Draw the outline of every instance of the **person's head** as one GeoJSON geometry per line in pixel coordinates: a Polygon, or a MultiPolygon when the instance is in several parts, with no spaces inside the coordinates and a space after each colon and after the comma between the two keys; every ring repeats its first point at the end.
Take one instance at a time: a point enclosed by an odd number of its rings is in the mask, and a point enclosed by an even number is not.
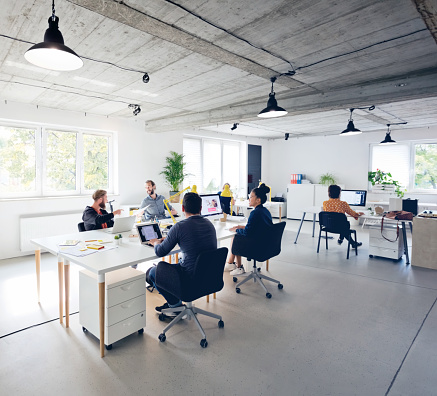
{"type": "Polygon", "coordinates": [[[200,214],[202,205],[202,200],[198,194],[196,193],[188,192],[190,193],[186,193],[183,199],[182,208],[184,212],[191,215],[195,215],[200,214]]]}
{"type": "Polygon", "coordinates": [[[146,180],[145,185],[146,190],[149,196],[150,195],[154,195],[156,189],[156,185],[155,185],[154,181],[150,180],[146,180]]]}
{"type": "Polygon", "coordinates": [[[270,191],[270,188],[263,183],[258,187],[253,189],[252,190],[249,197],[249,206],[254,207],[259,206],[257,205],[264,204],[267,200],[267,193],[271,192],[270,191]]]}
{"type": "Polygon", "coordinates": [[[107,198],[107,191],[103,190],[96,190],[93,195],[92,197],[94,201],[94,203],[96,203],[98,204],[100,208],[104,209],[106,208],[107,198]]]}
{"type": "Polygon", "coordinates": [[[328,188],[328,194],[329,198],[335,199],[340,197],[341,191],[341,187],[337,185],[330,185],[328,188]]]}

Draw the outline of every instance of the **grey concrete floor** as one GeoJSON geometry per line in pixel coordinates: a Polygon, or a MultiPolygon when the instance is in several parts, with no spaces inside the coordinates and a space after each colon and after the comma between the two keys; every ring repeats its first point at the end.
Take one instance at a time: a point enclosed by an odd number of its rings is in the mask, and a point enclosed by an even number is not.
{"type": "MultiPolygon", "coordinates": [[[[317,238],[311,238],[312,223],[305,223],[297,244],[293,244],[299,222],[287,220],[281,255],[271,260],[269,275],[285,284],[283,291],[269,283],[273,298],[268,300],[259,286],[250,283],[243,285],[241,294],[237,295],[231,277],[225,272],[225,288],[208,305],[205,298],[196,301],[196,306],[215,312],[223,316],[225,327],[219,330],[216,319],[200,317],[210,343],[205,350],[199,346],[201,335],[192,321],[184,321],[170,330],[165,343],[160,343],[157,338],[165,324],[158,320],[153,308],[164,300],[156,292],[147,294],[147,325],[143,335],[134,334],[116,343],[102,360],[99,356],[99,342],[92,335],[83,333],[77,313],[71,316],[69,330],[60,324],[57,318],[57,263],[50,254],[42,254],[41,305],[36,303],[34,262],[31,256],[0,261],[0,395],[64,394],[111,395],[364,395],[437,395],[437,271],[407,266],[404,259],[397,261],[367,257],[368,236],[366,230],[357,227],[359,239],[364,241],[358,255],[346,260],[346,245],[339,246],[331,239],[328,252],[322,247],[320,253],[316,254],[317,238]]],[[[78,310],[78,267],[72,266],[71,313],[78,310]]],[[[150,265],[142,264],[139,269],[146,270],[150,265]]]]}

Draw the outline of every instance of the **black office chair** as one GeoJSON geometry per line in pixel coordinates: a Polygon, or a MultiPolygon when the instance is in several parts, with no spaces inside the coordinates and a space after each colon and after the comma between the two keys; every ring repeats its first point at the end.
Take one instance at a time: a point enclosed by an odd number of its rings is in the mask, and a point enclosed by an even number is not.
{"type": "MultiPolygon", "coordinates": [[[[241,256],[246,257],[248,261],[253,260],[253,265],[252,272],[241,274],[246,278],[236,285],[236,292],[241,293],[240,286],[251,279],[253,279],[255,283],[259,283],[266,293],[266,298],[270,298],[273,296],[268,291],[263,282],[262,279],[264,279],[278,284],[278,289],[283,289],[283,285],[279,281],[261,274],[259,273],[260,269],[256,267],[256,262],[263,262],[268,260],[273,257],[277,256],[281,251],[281,242],[286,223],[282,222],[272,225],[266,234],[261,243],[257,240],[252,239],[238,234],[235,235],[232,245],[232,253],[241,256]]],[[[232,281],[237,282],[237,277],[234,277],[232,281]]]]}
{"type": "Polygon", "coordinates": [[[79,232],[84,232],[86,231],[85,227],[84,222],[80,222],[79,224],[78,222],[78,228],[79,232]]]}
{"type": "MultiPolygon", "coordinates": [[[[341,234],[348,233],[351,239],[353,234],[354,235],[353,239],[355,243],[355,250],[356,256],[358,253],[357,246],[357,242],[356,231],[350,228],[350,226],[344,213],[328,212],[323,211],[319,213],[319,237],[318,242],[317,253],[319,253],[320,242],[322,230],[325,232],[326,245],[326,249],[328,249],[328,237],[327,233],[341,234]]],[[[349,255],[351,243],[349,238],[348,240],[347,259],[349,259],[349,255]]]]}
{"type": "Polygon", "coordinates": [[[168,326],[166,326],[158,338],[163,343],[166,339],[165,333],[185,316],[189,319],[193,319],[197,325],[203,337],[200,342],[201,347],[206,348],[208,344],[205,333],[195,314],[200,314],[214,318],[219,319],[218,325],[219,329],[224,327],[224,323],[221,316],[212,313],[193,306],[192,302],[197,299],[219,291],[223,288],[223,273],[227,255],[228,249],[224,247],[216,250],[201,253],[196,260],[193,278],[189,279],[185,278],[182,272],[177,270],[174,265],[163,262],[158,263],[156,271],[156,285],[158,289],[163,289],[174,295],[186,303],[186,306],[174,308],[163,309],[159,317],[160,320],[165,320],[167,313],[179,313],[168,326]]]}

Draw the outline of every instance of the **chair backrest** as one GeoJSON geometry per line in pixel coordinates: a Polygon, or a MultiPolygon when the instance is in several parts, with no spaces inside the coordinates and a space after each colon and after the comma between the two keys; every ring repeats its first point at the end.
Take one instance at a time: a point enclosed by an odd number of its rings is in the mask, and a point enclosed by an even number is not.
{"type": "Polygon", "coordinates": [[[319,213],[319,224],[322,231],[333,233],[340,233],[344,230],[344,226],[347,222],[346,214],[342,213],[332,212],[327,212],[323,211],[319,213]]]}
{"type": "Polygon", "coordinates": [[[223,273],[228,251],[227,247],[223,247],[218,249],[201,253],[197,258],[193,275],[192,281],[182,287],[182,301],[192,301],[203,296],[216,292],[222,289],[224,285],[223,278],[223,273]]]}
{"type": "Polygon", "coordinates": [[[78,222],[78,228],[79,232],[84,232],[86,231],[85,227],[84,222],[80,222],[79,224],[78,222]]]}
{"type": "Polygon", "coordinates": [[[280,222],[270,226],[264,236],[261,240],[252,240],[246,237],[241,237],[241,243],[239,246],[239,235],[234,236],[233,249],[233,253],[251,259],[261,262],[265,261],[280,254],[282,237],[287,222],[280,222]]]}

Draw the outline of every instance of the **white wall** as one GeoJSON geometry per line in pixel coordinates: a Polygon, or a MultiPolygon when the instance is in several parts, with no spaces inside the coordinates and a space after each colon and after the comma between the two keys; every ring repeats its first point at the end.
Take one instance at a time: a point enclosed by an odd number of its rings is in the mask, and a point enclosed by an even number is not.
{"type": "MultiPolygon", "coordinates": [[[[271,160],[267,166],[269,170],[268,176],[274,193],[276,191],[286,192],[286,185],[290,183],[290,173],[303,173],[313,183],[318,183],[320,175],[328,172],[333,174],[339,184],[344,184],[346,189],[368,189],[368,183],[367,176],[369,168],[369,147],[371,143],[379,143],[385,136],[385,129],[378,132],[364,133],[353,136],[325,136],[301,138],[292,138],[287,141],[281,140],[271,140],[269,146],[271,160]]],[[[426,127],[428,128],[398,130],[392,131],[392,138],[397,141],[429,139],[437,140],[437,127],[426,127]]],[[[405,198],[418,198],[423,202],[437,202],[437,195],[427,194],[405,194],[405,198]]],[[[378,200],[388,200],[388,196],[384,197],[378,194],[378,200]]],[[[373,199],[376,193],[367,198],[373,199]]]]}

